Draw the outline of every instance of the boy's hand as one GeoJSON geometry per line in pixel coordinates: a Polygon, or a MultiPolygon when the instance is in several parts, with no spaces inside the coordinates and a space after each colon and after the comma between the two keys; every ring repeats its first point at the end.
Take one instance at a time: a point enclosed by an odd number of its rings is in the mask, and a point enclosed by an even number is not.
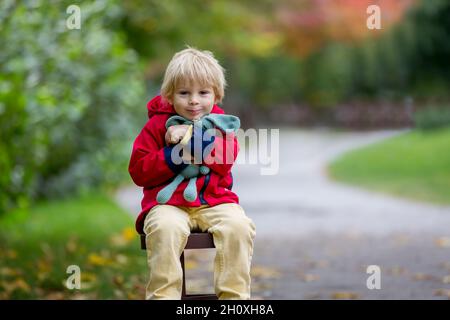
{"type": "Polygon", "coordinates": [[[189,127],[189,125],[173,125],[175,126],[170,126],[167,130],[165,137],[165,140],[166,144],[175,144],[177,143],[183,138],[187,131],[189,127]]]}

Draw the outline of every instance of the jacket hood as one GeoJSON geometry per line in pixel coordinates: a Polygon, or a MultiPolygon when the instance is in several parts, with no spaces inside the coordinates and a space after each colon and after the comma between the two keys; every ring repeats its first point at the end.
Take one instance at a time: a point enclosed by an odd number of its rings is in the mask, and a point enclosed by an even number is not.
{"type": "MultiPolygon", "coordinates": [[[[173,107],[169,102],[164,99],[159,95],[150,100],[147,104],[148,116],[150,119],[153,115],[160,114],[176,114],[176,113],[173,107]]],[[[220,107],[215,104],[212,109],[211,113],[224,114],[224,111],[220,107]]]]}

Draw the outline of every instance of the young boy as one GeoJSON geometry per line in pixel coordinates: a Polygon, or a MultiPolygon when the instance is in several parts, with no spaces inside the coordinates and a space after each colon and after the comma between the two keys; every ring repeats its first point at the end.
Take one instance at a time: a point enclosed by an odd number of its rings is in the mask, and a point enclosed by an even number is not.
{"type": "Polygon", "coordinates": [[[189,165],[176,157],[181,155],[174,149],[181,140],[186,137],[190,129],[189,121],[194,122],[205,118],[226,116],[221,108],[215,105],[223,99],[225,85],[224,70],[210,52],[188,48],[175,54],[167,67],[161,90],[161,96],[156,96],[147,105],[149,120],[135,140],[129,166],[129,172],[134,182],[143,188],[142,210],[136,221],[137,232],[146,234],[146,239],[149,273],[149,280],[146,292],[146,299],[180,299],[182,288],[182,271],[179,259],[184,249],[191,230],[198,229],[212,233],[216,249],[216,255],[214,263],[214,281],[215,291],[219,299],[250,299],[250,267],[253,251],[253,241],[255,234],[255,226],[238,203],[238,196],[231,191],[233,183],[231,168],[238,151],[238,143],[234,134],[220,131],[214,137],[205,138],[204,131],[196,132],[189,140],[191,146],[200,145],[203,156],[199,165],[207,167],[208,174],[199,174],[195,183],[198,195],[194,201],[187,201],[183,194],[189,180],[182,181],[164,204],[158,203],[157,196],[160,191],[174,180],[189,165]],[[181,116],[188,123],[175,125],[166,128],[166,120],[175,115],[181,116]],[[233,157],[222,157],[231,153],[233,157]],[[194,139],[201,140],[199,145],[194,139]]]}

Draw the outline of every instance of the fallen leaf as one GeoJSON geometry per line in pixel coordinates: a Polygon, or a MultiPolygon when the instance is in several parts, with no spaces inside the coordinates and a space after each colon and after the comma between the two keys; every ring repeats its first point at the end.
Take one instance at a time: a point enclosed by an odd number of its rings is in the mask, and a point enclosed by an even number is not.
{"type": "Polygon", "coordinates": [[[139,282],[141,283],[135,283],[133,287],[134,291],[142,293],[145,293],[146,286],[144,282],[139,282]]]}
{"type": "Polygon", "coordinates": [[[185,268],[186,270],[190,270],[197,269],[199,265],[196,261],[188,260],[186,261],[185,259],[185,268]]]}
{"type": "Polygon", "coordinates": [[[13,269],[8,267],[4,267],[0,268],[0,275],[5,276],[17,276],[22,275],[22,271],[17,269],[13,269]]]}
{"type": "Polygon", "coordinates": [[[135,292],[127,292],[127,299],[130,300],[141,300],[142,298],[143,297],[139,295],[135,292]]]}
{"type": "Polygon", "coordinates": [[[91,253],[88,257],[88,263],[95,266],[104,266],[111,265],[112,263],[112,261],[108,258],[106,258],[100,255],[95,253],[91,253]]]}
{"type": "Polygon", "coordinates": [[[38,272],[47,273],[51,271],[52,269],[52,265],[51,261],[48,260],[44,258],[40,258],[42,259],[37,260],[36,264],[38,272]]]}
{"type": "Polygon", "coordinates": [[[253,266],[251,269],[251,273],[252,277],[269,278],[279,278],[281,275],[279,271],[274,268],[265,267],[261,266],[253,266]]]}
{"type": "Polygon", "coordinates": [[[391,275],[397,276],[402,275],[408,273],[408,270],[406,268],[399,266],[395,266],[391,268],[389,268],[387,269],[387,273],[391,275]]]}
{"type": "Polygon", "coordinates": [[[9,250],[7,250],[5,254],[6,257],[10,259],[16,259],[18,255],[16,251],[11,249],[9,250]]]}
{"type": "Polygon", "coordinates": [[[315,281],[320,279],[320,276],[318,275],[312,274],[308,274],[300,273],[299,276],[302,281],[306,282],[310,282],[315,281]]]}
{"type": "Polygon", "coordinates": [[[64,300],[65,296],[64,293],[60,292],[49,292],[45,297],[45,299],[50,300],[64,300]]]}
{"type": "Polygon", "coordinates": [[[309,261],[307,264],[308,267],[311,268],[327,268],[329,266],[329,262],[326,260],[320,260],[318,261],[309,261]]]}
{"type": "Polygon", "coordinates": [[[97,275],[93,273],[87,272],[81,272],[81,276],[80,278],[81,282],[93,282],[97,281],[97,275]]]}
{"type": "Polygon", "coordinates": [[[336,292],[332,293],[331,298],[334,299],[359,299],[359,295],[357,293],[351,292],[346,292],[342,291],[344,292],[336,292]]]}
{"type": "Polygon", "coordinates": [[[434,280],[435,278],[434,276],[427,274],[421,273],[417,273],[412,276],[413,280],[418,281],[430,280],[434,280]]]}
{"type": "Polygon", "coordinates": [[[125,299],[125,293],[123,291],[116,289],[112,292],[114,292],[114,296],[118,299],[122,299],[121,300],[125,299]]]}
{"type": "Polygon", "coordinates": [[[450,289],[438,289],[434,291],[434,296],[444,296],[450,299],[450,289]]]}
{"type": "Polygon", "coordinates": [[[121,288],[124,283],[124,279],[122,275],[118,275],[113,277],[113,283],[117,286],[121,288]]]}
{"type": "Polygon", "coordinates": [[[18,278],[11,282],[3,282],[3,287],[8,294],[8,295],[14,291],[16,290],[20,290],[24,292],[28,293],[31,291],[31,287],[26,283],[24,279],[20,278],[18,278]]]}
{"type": "Polygon", "coordinates": [[[92,299],[94,298],[87,294],[77,293],[73,295],[70,298],[73,300],[94,300],[92,299]]]}
{"type": "Polygon", "coordinates": [[[128,263],[128,257],[122,254],[119,254],[115,256],[115,259],[118,264],[125,265],[128,263]]]}
{"type": "Polygon", "coordinates": [[[450,237],[440,237],[436,239],[435,240],[435,244],[439,247],[446,248],[450,248],[450,237]]]}
{"type": "Polygon", "coordinates": [[[186,261],[188,259],[197,262],[205,261],[210,259],[210,255],[208,253],[208,249],[204,250],[193,250],[185,251],[185,257],[186,261]]]}
{"type": "Polygon", "coordinates": [[[137,234],[134,228],[128,227],[126,227],[122,232],[122,237],[129,242],[133,240],[137,237],[137,234]]]}
{"type": "Polygon", "coordinates": [[[450,275],[446,275],[448,276],[444,276],[442,280],[443,283],[446,284],[450,284],[450,275]]]}
{"type": "Polygon", "coordinates": [[[115,247],[123,247],[127,245],[128,243],[128,241],[120,234],[115,235],[111,236],[110,241],[111,245],[115,247]]]}
{"type": "Polygon", "coordinates": [[[9,294],[5,291],[0,291],[0,300],[8,300],[10,299],[9,294]]]}

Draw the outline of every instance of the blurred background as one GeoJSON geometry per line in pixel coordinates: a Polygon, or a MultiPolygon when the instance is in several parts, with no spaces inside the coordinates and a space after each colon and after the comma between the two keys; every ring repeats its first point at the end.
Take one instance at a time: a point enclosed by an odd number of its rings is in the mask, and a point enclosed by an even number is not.
{"type": "MultiPolygon", "coordinates": [[[[280,172],[274,176],[261,176],[257,167],[244,164],[236,166],[236,190],[248,215],[254,219],[259,230],[255,250],[253,273],[255,298],[292,299],[343,299],[450,298],[450,89],[450,3],[445,0],[337,0],[185,1],[101,0],[80,2],[81,29],[67,29],[69,1],[2,1],[0,5],[0,299],[142,299],[146,281],[145,251],[141,253],[133,221],[140,208],[140,190],[132,186],[127,170],[132,143],[147,119],[146,102],[158,93],[165,69],[173,54],[188,45],[213,52],[226,70],[228,85],[222,108],[240,117],[244,128],[280,129],[280,172]],[[365,265],[379,264],[391,286],[378,291],[367,290],[365,265]],[[67,266],[74,264],[81,266],[82,290],[69,290],[65,286],[67,266]],[[378,5],[381,10],[381,30],[367,28],[369,5],[378,5]]],[[[187,267],[199,276],[191,284],[193,291],[212,284],[211,269],[203,270],[202,256],[192,255],[187,267]]]]}

